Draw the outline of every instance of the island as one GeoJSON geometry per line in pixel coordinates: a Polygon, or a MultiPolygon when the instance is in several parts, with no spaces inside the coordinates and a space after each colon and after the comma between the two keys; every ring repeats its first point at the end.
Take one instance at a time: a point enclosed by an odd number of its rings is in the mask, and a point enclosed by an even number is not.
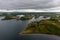
{"type": "Polygon", "coordinates": [[[29,20],[33,18],[35,16],[33,15],[25,15],[25,16],[20,18],[20,20],[29,20]]]}
{"type": "Polygon", "coordinates": [[[19,34],[47,34],[56,35],[60,35],[60,27],[59,16],[58,18],[56,17],[50,17],[52,18],[48,20],[44,20],[32,22],[28,24],[28,26],[19,34]]]}
{"type": "Polygon", "coordinates": [[[16,19],[16,16],[12,15],[6,15],[4,19],[1,20],[5,20],[16,19]]]}
{"type": "Polygon", "coordinates": [[[21,20],[29,20],[33,18],[35,16],[31,15],[9,15],[11,14],[7,15],[7,14],[3,16],[5,16],[4,19],[1,20],[8,20],[12,19],[21,20]]]}

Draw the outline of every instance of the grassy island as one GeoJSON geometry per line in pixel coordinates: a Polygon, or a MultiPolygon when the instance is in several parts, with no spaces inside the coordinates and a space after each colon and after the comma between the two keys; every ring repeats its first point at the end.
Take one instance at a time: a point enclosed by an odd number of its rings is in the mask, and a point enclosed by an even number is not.
{"type": "Polygon", "coordinates": [[[25,15],[25,16],[20,18],[20,20],[28,20],[33,18],[33,15],[25,15]]]}
{"type": "Polygon", "coordinates": [[[11,15],[7,15],[7,17],[6,15],[4,19],[1,20],[5,20],[16,19],[16,16],[11,15]]]}
{"type": "Polygon", "coordinates": [[[49,34],[56,35],[60,35],[60,22],[58,22],[58,19],[51,19],[47,20],[43,20],[38,22],[33,22],[29,24],[28,25],[28,26],[25,30],[20,33],[23,34],[49,34]]]}

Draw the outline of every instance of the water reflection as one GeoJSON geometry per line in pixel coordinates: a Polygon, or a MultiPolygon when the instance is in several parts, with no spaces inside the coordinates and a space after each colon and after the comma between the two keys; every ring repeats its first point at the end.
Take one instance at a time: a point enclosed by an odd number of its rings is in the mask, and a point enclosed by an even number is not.
{"type": "Polygon", "coordinates": [[[5,18],[5,16],[0,16],[0,20],[5,18]]]}
{"type": "Polygon", "coordinates": [[[29,22],[39,21],[44,20],[50,19],[52,17],[48,17],[44,18],[44,16],[41,16],[37,18],[33,17],[29,22]]]}
{"type": "Polygon", "coordinates": [[[60,40],[60,37],[58,36],[52,35],[40,34],[38,35],[25,35],[20,37],[20,40],[60,40]]]}
{"type": "Polygon", "coordinates": [[[28,23],[28,21],[19,21],[12,19],[14,20],[3,20],[5,21],[0,20],[0,39],[3,40],[11,40],[19,38],[18,37],[18,33],[22,31],[26,26],[28,23]]]}
{"type": "MultiPolygon", "coordinates": [[[[22,35],[18,34],[23,30],[25,29],[23,28],[26,28],[29,23],[33,21],[39,20],[43,20],[42,19],[45,20],[46,18],[44,19],[43,16],[38,17],[40,18],[35,19],[34,16],[31,20],[27,20],[23,21],[19,20],[18,21],[14,19],[10,20],[0,20],[0,40],[60,40],[60,37],[59,36],[49,35],[44,34],[34,35],[22,35]]],[[[51,18],[50,17],[48,18],[47,19],[51,18]]]]}

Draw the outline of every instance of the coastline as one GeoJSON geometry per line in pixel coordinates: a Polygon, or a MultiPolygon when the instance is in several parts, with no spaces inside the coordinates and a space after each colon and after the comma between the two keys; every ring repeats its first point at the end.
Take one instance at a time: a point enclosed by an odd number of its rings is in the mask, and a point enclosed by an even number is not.
{"type": "Polygon", "coordinates": [[[47,34],[23,34],[19,33],[19,35],[26,36],[32,36],[36,35],[34,36],[38,35],[36,36],[43,35],[46,36],[44,35],[49,36],[55,36],[60,37],[59,35],[47,34]]]}

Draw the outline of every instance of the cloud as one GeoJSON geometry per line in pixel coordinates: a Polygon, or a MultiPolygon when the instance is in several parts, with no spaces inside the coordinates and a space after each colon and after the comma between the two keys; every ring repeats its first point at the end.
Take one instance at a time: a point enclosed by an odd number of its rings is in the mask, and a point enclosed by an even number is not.
{"type": "Polygon", "coordinates": [[[40,10],[44,9],[56,7],[60,6],[60,0],[0,0],[0,9],[42,9],[40,10]]]}
{"type": "Polygon", "coordinates": [[[0,12],[60,12],[60,7],[53,7],[55,8],[50,8],[42,10],[40,9],[26,9],[14,10],[8,10],[2,9],[4,10],[0,9],[0,12]]]}
{"type": "Polygon", "coordinates": [[[0,12],[46,12],[43,10],[39,10],[31,9],[27,9],[15,10],[7,10],[3,9],[2,11],[0,8],[0,12]]]}
{"type": "Polygon", "coordinates": [[[60,6],[57,7],[45,9],[45,11],[50,12],[60,12],[60,6]]]}

